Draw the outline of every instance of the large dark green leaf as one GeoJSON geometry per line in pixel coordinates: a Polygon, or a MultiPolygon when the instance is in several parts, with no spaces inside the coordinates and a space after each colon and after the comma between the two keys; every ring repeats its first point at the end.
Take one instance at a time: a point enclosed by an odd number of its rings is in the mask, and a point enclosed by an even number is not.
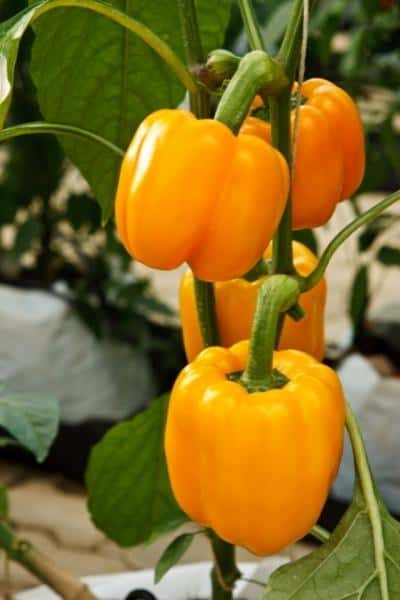
{"type": "Polygon", "coordinates": [[[392,518],[379,498],[377,498],[377,509],[372,518],[358,483],[352,504],[328,542],[309,555],[276,571],[271,577],[262,600],[394,600],[400,597],[400,524],[392,518]]]}
{"type": "Polygon", "coordinates": [[[114,541],[123,546],[133,546],[149,540],[176,527],[187,519],[177,506],[170,487],[166,466],[163,445],[163,438],[168,400],[168,396],[163,396],[153,403],[151,407],[131,420],[120,424],[109,431],[98,445],[92,450],[86,476],[86,480],[89,493],[89,509],[95,525],[114,541]]]}
{"type": "Polygon", "coordinates": [[[39,462],[43,461],[47,455],[49,449],[54,440],[58,429],[59,415],[59,407],[57,401],[52,397],[39,394],[27,393],[10,393],[0,397],[0,426],[7,430],[20,444],[32,452],[39,462]]]}
{"type": "MultiPolygon", "coordinates": [[[[33,51],[31,71],[38,90],[38,97],[41,109],[47,120],[76,125],[99,134],[125,149],[137,126],[147,114],[161,107],[175,107],[183,98],[184,90],[169,67],[139,38],[103,17],[81,9],[61,9],[47,14],[35,23],[36,40],[33,51]]],[[[112,213],[116,182],[120,160],[98,146],[80,139],[63,139],[62,143],[68,155],[87,179],[103,210],[103,216],[108,217],[112,213]]],[[[183,49],[177,0],[111,0],[113,5],[146,25],[158,35],[176,52],[182,56],[183,49]]],[[[204,48],[208,50],[221,44],[229,16],[230,0],[197,0],[204,48]]]]}

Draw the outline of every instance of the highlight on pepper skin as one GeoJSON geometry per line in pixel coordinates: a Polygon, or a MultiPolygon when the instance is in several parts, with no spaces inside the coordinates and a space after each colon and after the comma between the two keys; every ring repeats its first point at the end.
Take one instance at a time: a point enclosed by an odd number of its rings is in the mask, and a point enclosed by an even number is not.
{"type": "Polygon", "coordinates": [[[206,527],[210,527],[225,541],[243,546],[260,557],[273,554],[306,534],[318,519],[338,470],[343,448],[345,402],[339,378],[333,370],[304,353],[294,350],[275,351],[272,365],[290,380],[283,388],[250,393],[238,382],[230,381],[227,375],[243,371],[246,366],[249,341],[242,341],[230,348],[212,347],[203,350],[194,361],[182,370],[173,388],[169,405],[165,437],[165,447],[169,476],[175,497],[182,510],[193,520],[206,527]]]}
{"type": "Polygon", "coordinates": [[[209,119],[197,120],[189,111],[164,109],[149,115],[142,123],[135,134],[122,163],[116,199],[116,220],[118,232],[126,249],[134,258],[150,267],[169,270],[187,262],[198,278],[207,281],[220,281],[238,277],[250,269],[261,256],[266,245],[273,237],[282,216],[289,190],[289,173],[287,163],[278,151],[257,137],[243,134],[236,136],[222,123],[209,119]]]}

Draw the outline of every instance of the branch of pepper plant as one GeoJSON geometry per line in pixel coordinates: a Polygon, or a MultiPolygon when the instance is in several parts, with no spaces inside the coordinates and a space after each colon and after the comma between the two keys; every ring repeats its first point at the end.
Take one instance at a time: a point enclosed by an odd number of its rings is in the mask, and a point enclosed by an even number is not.
{"type": "Polygon", "coordinates": [[[344,228],[335,236],[324,250],[314,271],[306,277],[302,277],[298,276],[298,278],[302,292],[306,291],[314,287],[324,275],[330,261],[334,254],[347,239],[356,231],[361,227],[370,223],[376,219],[382,212],[400,200],[400,190],[398,190],[386,198],[355,219],[344,228]]]}
{"type": "Polygon", "coordinates": [[[86,585],[69,573],[63,570],[48,557],[27,540],[19,538],[9,526],[2,520],[0,520],[0,546],[5,551],[8,558],[22,566],[33,575],[39,578],[41,582],[46,584],[63,598],[70,598],[74,600],[97,600],[96,596],[92,593],[86,585]]]}

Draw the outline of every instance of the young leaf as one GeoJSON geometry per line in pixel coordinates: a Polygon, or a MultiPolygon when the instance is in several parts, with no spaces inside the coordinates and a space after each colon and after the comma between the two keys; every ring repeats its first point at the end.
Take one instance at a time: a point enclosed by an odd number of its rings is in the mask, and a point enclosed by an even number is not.
{"type": "Polygon", "coordinates": [[[155,538],[158,533],[166,533],[186,521],[186,517],[179,508],[173,496],[168,479],[163,444],[163,438],[168,399],[167,394],[154,401],[150,408],[131,419],[112,428],[92,451],[86,475],[86,482],[89,494],[89,510],[95,525],[114,541],[123,546],[133,546],[155,538]]]}
{"type": "Polygon", "coordinates": [[[376,513],[368,506],[357,481],[353,502],[328,542],[323,545],[316,551],[301,559],[280,568],[270,577],[262,600],[331,600],[388,600],[400,597],[400,524],[391,517],[380,498],[376,498],[376,513]]]}
{"type": "Polygon", "coordinates": [[[155,570],[155,583],[158,583],[162,578],[182,557],[190,546],[194,538],[195,533],[185,533],[175,538],[168,546],[163,553],[156,565],[155,570]]]}
{"type": "Polygon", "coordinates": [[[20,444],[33,453],[38,461],[41,462],[45,459],[57,433],[59,418],[59,407],[55,398],[39,394],[27,393],[11,393],[4,396],[0,397],[0,426],[7,430],[20,444]]]}
{"type": "MultiPolygon", "coordinates": [[[[126,148],[136,128],[146,115],[162,107],[176,107],[184,96],[184,89],[168,66],[149,46],[136,36],[102,16],[80,9],[59,9],[50,12],[34,23],[36,37],[33,48],[31,72],[37,88],[41,110],[46,120],[79,126],[101,135],[122,148],[126,148]]],[[[61,142],[67,154],[85,176],[102,208],[104,219],[108,218],[112,213],[120,160],[96,145],[81,139],[62,138],[61,142]]],[[[177,0],[147,0],[143,2],[128,2],[124,0],[113,0],[109,3],[133,17],[148,27],[168,44],[171,49],[183,57],[183,50],[177,0]]],[[[198,0],[197,4],[203,45],[206,52],[222,43],[230,12],[230,0],[198,0]]]]}

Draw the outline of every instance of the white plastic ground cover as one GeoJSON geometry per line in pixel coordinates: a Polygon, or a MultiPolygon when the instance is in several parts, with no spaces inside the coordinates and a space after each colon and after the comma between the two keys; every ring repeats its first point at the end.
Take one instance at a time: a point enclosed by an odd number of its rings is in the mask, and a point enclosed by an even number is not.
{"type": "MultiPolygon", "coordinates": [[[[146,570],[117,574],[87,577],[83,579],[90,587],[94,594],[101,600],[124,600],[129,592],[135,589],[145,589],[155,594],[157,600],[192,600],[200,598],[206,599],[210,597],[210,582],[209,575],[212,563],[202,562],[175,567],[166,574],[159,584],[154,585],[154,570],[146,570]]],[[[289,558],[278,556],[266,559],[257,563],[241,563],[239,567],[244,578],[252,578],[265,583],[272,572],[287,562],[289,558]]],[[[261,600],[263,589],[258,585],[241,581],[236,585],[235,598],[242,598],[246,600],[261,600]]],[[[16,600],[58,600],[59,597],[43,585],[32,590],[19,593],[15,596],[16,600]]]]}
{"type": "MultiPolygon", "coordinates": [[[[342,382],[346,396],[352,407],[355,414],[359,421],[372,469],[378,488],[391,511],[397,514],[400,513],[400,470],[399,466],[400,444],[399,426],[400,422],[400,380],[396,377],[382,377],[364,356],[357,354],[352,354],[343,363],[338,372],[342,382]]],[[[339,500],[351,501],[354,482],[354,466],[350,442],[346,434],[345,449],[339,473],[333,488],[333,496],[339,500]]]]}
{"type": "Polygon", "coordinates": [[[154,397],[154,389],[150,367],[146,357],[140,350],[111,339],[97,339],[81,321],[68,303],[45,291],[20,289],[0,284],[0,379],[7,392],[32,392],[48,394],[57,398],[60,404],[62,423],[75,424],[91,418],[121,420],[148,404],[154,397]]]}

